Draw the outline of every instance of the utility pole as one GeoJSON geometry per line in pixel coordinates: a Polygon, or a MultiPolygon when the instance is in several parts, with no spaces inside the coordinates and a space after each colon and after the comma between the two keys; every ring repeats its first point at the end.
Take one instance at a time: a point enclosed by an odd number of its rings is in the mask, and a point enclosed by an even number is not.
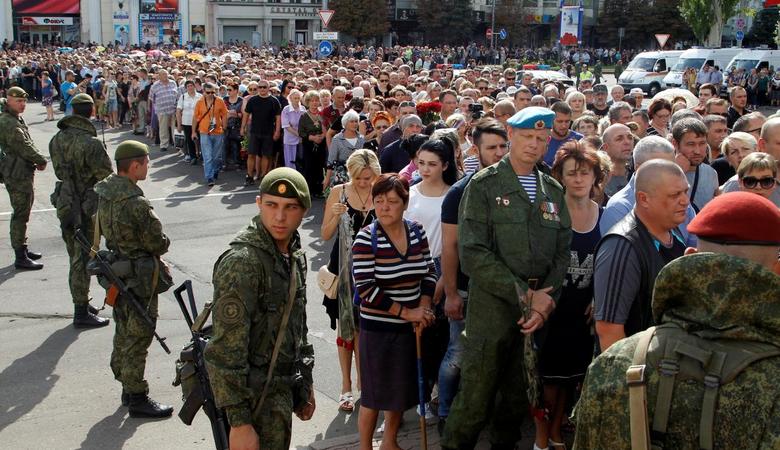
{"type": "Polygon", "coordinates": [[[494,48],[495,40],[495,6],[496,0],[491,0],[492,9],[491,28],[492,33],[491,34],[491,50],[495,49],[494,48]]]}

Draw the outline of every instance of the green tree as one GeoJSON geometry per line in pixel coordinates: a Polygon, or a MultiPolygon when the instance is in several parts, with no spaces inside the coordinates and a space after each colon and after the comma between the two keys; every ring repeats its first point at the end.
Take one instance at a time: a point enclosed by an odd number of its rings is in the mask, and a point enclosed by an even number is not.
{"type": "Polygon", "coordinates": [[[780,15],[778,8],[768,8],[759,11],[755,17],[752,25],[743,42],[743,46],[748,46],[771,45],[775,41],[774,37],[775,31],[780,15]]]}
{"type": "Polygon", "coordinates": [[[682,16],[690,25],[696,38],[701,42],[714,47],[720,46],[721,42],[723,25],[727,19],[733,16],[736,12],[739,0],[682,0],[679,9],[682,16]]]}
{"type": "Polygon", "coordinates": [[[330,0],[329,5],[330,9],[336,11],[331,20],[328,29],[334,31],[342,32],[359,40],[365,40],[373,38],[378,38],[383,34],[387,32],[389,28],[389,23],[387,19],[387,7],[384,0],[330,0]]]}
{"type": "Polygon", "coordinates": [[[427,43],[436,45],[450,43],[467,43],[472,37],[474,25],[473,11],[470,0],[417,0],[417,18],[420,28],[425,34],[425,39],[427,43]]]}
{"type": "Polygon", "coordinates": [[[527,6],[527,0],[494,0],[496,3],[495,17],[496,33],[502,28],[506,29],[508,36],[506,41],[500,41],[496,35],[496,41],[497,45],[520,45],[527,42],[528,26],[524,19],[528,13],[527,6]]]}

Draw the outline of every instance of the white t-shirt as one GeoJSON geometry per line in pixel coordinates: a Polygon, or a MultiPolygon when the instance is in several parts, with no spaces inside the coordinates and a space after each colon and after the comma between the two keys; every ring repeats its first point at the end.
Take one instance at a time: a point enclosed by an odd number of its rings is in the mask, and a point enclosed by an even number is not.
{"type": "Polygon", "coordinates": [[[415,221],[421,224],[426,233],[432,259],[441,256],[442,247],[441,218],[441,207],[445,196],[435,197],[428,197],[421,194],[419,190],[419,184],[411,187],[408,207],[404,215],[406,219],[415,221]]]}
{"type": "Polygon", "coordinates": [[[196,92],[194,96],[190,96],[186,91],[183,95],[180,95],[177,101],[177,109],[182,109],[182,125],[192,125],[193,116],[196,103],[202,96],[202,94],[196,92]]]}

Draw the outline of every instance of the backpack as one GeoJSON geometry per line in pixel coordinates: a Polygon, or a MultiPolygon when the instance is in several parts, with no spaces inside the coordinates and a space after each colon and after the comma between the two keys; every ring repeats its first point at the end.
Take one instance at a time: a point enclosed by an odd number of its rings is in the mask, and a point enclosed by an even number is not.
{"type": "MultiPolygon", "coordinates": [[[[638,333],[639,339],[633,358],[632,364],[626,372],[629,398],[631,441],[633,450],[663,449],[673,403],[676,409],[701,404],[701,415],[698,422],[699,449],[706,450],[713,449],[716,431],[714,427],[716,412],[723,407],[719,403],[719,389],[730,383],[752,364],[765,359],[780,356],[780,348],[774,345],[760,342],[729,339],[705,339],[689,333],[677,324],[666,323],[638,333]],[[648,365],[657,373],[657,384],[649,387],[657,392],[651,430],[649,424],[648,401],[648,365]]],[[[741,391],[745,396],[754,393],[756,388],[746,385],[741,391]]]]}

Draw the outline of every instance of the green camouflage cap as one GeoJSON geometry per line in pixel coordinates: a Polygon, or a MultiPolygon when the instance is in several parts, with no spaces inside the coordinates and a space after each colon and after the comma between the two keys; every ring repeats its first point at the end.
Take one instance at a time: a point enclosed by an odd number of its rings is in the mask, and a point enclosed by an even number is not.
{"type": "Polygon", "coordinates": [[[126,140],[118,145],[115,154],[115,160],[117,161],[146,156],[150,153],[147,145],[138,141],[132,140],[126,140]]]}
{"type": "Polygon", "coordinates": [[[9,88],[6,94],[7,98],[27,98],[28,94],[21,88],[16,86],[9,88]]]}
{"type": "Polygon", "coordinates": [[[311,199],[307,183],[304,177],[297,171],[293,169],[285,167],[281,167],[270,171],[262,180],[260,187],[260,193],[287,198],[297,198],[305,209],[311,208],[311,199]]]}
{"type": "Polygon", "coordinates": [[[94,104],[92,97],[85,93],[79,93],[72,98],[71,103],[72,105],[81,104],[94,104]]]}

